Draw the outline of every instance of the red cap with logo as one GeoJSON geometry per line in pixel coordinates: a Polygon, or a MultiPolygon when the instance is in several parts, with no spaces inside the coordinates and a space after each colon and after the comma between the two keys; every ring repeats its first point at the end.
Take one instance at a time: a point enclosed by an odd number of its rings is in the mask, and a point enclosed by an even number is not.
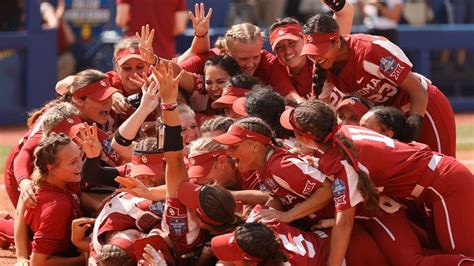
{"type": "Polygon", "coordinates": [[[246,140],[256,141],[260,142],[264,144],[271,144],[271,138],[250,130],[243,128],[238,125],[234,124],[228,129],[227,133],[221,135],[213,138],[213,140],[219,143],[226,145],[232,145],[237,144],[246,140]]]}
{"type": "Polygon", "coordinates": [[[120,66],[128,60],[132,58],[136,58],[142,61],[145,61],[141,55],[140,56],[139,48],[134,46],[126,48],[122,49],[121,49],[117,52],[116,57],[116,61],[119,66],[120,66]]]}
{"type": "Polygon", "coordinates": [[[237,87],[231,86],[227,86],[229,87],[224,88],[223,92],[220,98],[216,99],[211,105],[212,108],[217,109],[227,105],[232,105],[237,98],[244,96],[248,93],[248,90],[244,88],[237,87]]]}
{"type": "Polygon", "coordinates": [[[103,79],[85,86],[76,91],[72,94],[74,98],[78,99],[84,96],[96,101],[104,101],[108,99],[108,98],[112,96],[112,94],[118,91],[117,89],[111,86],[107,78],[103,79]]]}
{"type": "Polygon", "coordinates": [[[211,169],[212,167],[214,162],[214,158],[218,158],[220,156],[226,156],[226,151],[224,150],[217,150],[213,151],[188,157],[189,167],[188,172],[188,176],[191,178],[201,178],[207,175],[211,169]]]}
{"type": "Polygon", "coordinates": [[[76,136],[83,123],[81,119],[78,115],[73,115],[65,119],[55,126],[51,131],[52,132],[58,133],[62,133],[66,134],[69,138],[72,138],[76,136]]]}
{"type": "Polygon", "coordinates": [[[212,238],[211,243],[211,247],[214,254],[219,260],[231,262],[232,261],[240,261],[245,259],[250,260],[254,260],[258,261],[258,259],[254,258],[243,251],[239,246],[236,239],[235,234],[235,230],[234,232],[222,235],[217,236],[212,238]]]}
{"type": "Polygon", "coordinates": [[[164,153],[149,153],[135,152],[132,156],[132,161],[131,174],[130,172],[131,177],[135,177],[141,175],[157,175],[163,171],[164,157],[164,153]]]}
{"type": "Polygon", "coordinates": [[[245,97],[241,97],[237,99],[236,99],[232,105],[232,110],[239,115],[243,116],[247,116],[246,107],[246,102],[247,98],[245,97]]]}
{"type": "Polygon", "coordinates": [[[277,44],[282,40],[294,40],[294,41],[298,40],[303,36],[303,32],[301,26],[298,24],[287,24],[278,27],[274,29],[273,30],[270,34],[269,38],[271,46],[273,50],[274,51],[277,44]]]}
{"type": "Polygon", "coordinates": [[[331,45],[332,41],[337,40],[340,36],[339,32],[334,32],[330,33],[324,33],[320,34],[316,33],[310,34],[304,34],[304,41],[305,45],[303,47],[301,55],[313,55],[318,56],[325,55],[331,45]]]}

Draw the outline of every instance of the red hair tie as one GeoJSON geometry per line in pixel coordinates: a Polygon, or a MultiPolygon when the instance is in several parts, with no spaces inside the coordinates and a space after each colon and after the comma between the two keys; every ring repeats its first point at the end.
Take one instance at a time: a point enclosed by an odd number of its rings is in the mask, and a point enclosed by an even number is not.
{"type": "Polygon", "coordinates": [[[341,142],[339,138],[337,138],[336,134],[341,127],[340,125],[337,125],[333,130],[332,132],[328,134],[323,143],[327,142],[330,138],[332,138],[334,142],[342,148],[349,158],[351,164],[356,172],[359,172],[360,170],[358,163],[358,162],[348,148],[341,142]]]}
{"type": "Polygon", "coordinates": [[[325,138],[322,143],[324,144],[328,142],[331,137],[334,141],[335,140],[338,138],[333,138],[337,132],[338,132],[341,127],[340,125],[336,125],[336,126],[325,138]]]}

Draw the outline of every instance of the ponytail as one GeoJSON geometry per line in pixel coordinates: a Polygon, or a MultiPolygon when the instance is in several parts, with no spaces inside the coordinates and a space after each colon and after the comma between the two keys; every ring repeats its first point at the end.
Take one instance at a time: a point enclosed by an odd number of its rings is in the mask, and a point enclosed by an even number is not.
{"type": "Polygon", "coordinates": [[[322,68],[319,64],[316,64],[315,67],[315,72],[312,79],[312,88],[315,95],[318,96],[321,94],[326,80],[326,70],[322,68]]]}

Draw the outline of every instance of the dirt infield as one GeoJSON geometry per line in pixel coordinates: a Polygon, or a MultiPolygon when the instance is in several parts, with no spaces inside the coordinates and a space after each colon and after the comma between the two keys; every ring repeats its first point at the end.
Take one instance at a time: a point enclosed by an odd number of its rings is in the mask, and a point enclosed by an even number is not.
{"type": "MultiPolygon", "coordinates": [[[[0,127],[0,146],[6,146],[4,145],[12,146],[24,135],[27,130],[26,126],[10,126],[8,127],[0,127]]],[[[467,139],[465,136],[463,140],[457,140],[468,143],[472,149],[457,150],[457,158],[463,162],[474,173],[474,133],[468,133],[467,139]]],[[[13,215],[14,209],[5,191],[4,187],[3,172],[0,175],[0,209],[5,210],[13,215]]],[[[13,247],[6,250],[0,250],[0,265],[13,265],[15,262],[15,255],[13,247]]],[[[456,114],[456,120],[457,126],[464,125],[469,125],[474,126],[474,114],[456,114]]]]}

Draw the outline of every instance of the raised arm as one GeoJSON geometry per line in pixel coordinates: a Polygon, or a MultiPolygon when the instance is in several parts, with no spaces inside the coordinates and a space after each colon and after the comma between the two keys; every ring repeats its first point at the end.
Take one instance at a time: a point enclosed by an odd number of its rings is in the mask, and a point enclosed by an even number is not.
{"type": "Polygon", "coordinates": [[[171,64],[166,64],[161,63],[158,67],[158,69],[152,69],[160,85],[160,94],[163,113],[163,120],[165,128],[164,143],[164,155],[166,162],[165,178],[168,197],[177,197],[177,191],[180,184],[188,179],[187,171],[184,161],[183,148],[181,132],[181,123],[177,106],[178,84],[181,73],[175,78],[173,76],[173,68],[171,64]]]}

